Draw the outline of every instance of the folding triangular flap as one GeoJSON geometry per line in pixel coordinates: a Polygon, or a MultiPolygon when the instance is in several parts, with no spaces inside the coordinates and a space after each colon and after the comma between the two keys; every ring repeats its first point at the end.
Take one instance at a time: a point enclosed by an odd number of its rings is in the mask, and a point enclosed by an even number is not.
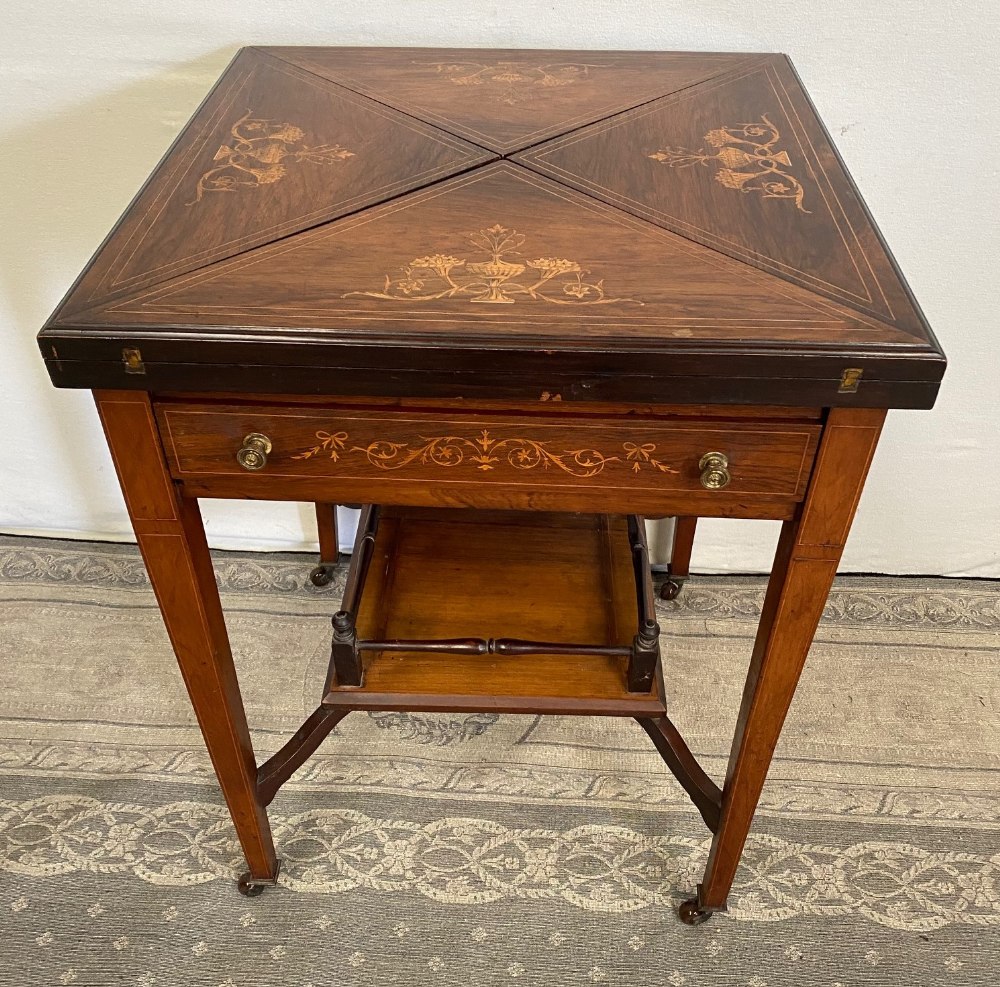
{"type": "Polygon", "coordinates": [[[374,48],[269,47],[265,50],[306,69],[435,124],[503,155],[712,77],[761,56],[736,53],[513,50],[374,48]]]}
{"type": "Polygon", "coordinates": [[[148,286],[398,195],[493,158],[493,154],[345,88],[252,49],[242,51],[172,147],[97,256],[65,306],[62,316],[111,296],[148,286]]]}
{"type": "Polygon", "coordinates": [[[275,328],[317,340],[324,330],[335,330],[336,337],[400,342],[430,335],[463,345],[508,344],[531,337],[558,344],[626,348],[637,340],[759,340],[786,343],[899,342],[904,334],[680,237],[507,162],[497,162],[370,209],[83,313],[80,324],[231,327],[244,335],[254,327],[275,328]]]}
{"type": "Polygon", "coordinates": [[[514,160],[678,233],[926,339],[926,328],[872,221],[785,56],[774,56],[523,152],[514,160]]]}

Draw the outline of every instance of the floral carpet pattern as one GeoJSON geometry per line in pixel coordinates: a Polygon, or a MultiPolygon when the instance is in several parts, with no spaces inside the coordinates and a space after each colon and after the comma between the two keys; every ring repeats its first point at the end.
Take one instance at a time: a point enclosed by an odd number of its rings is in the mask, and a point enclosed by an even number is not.
{"type": "MultiPolygon", "coordinates": [[[[245,900],[233,888],[241,856],[134,547],[0,537],[0,972],[0,984],[160,985],[487,984],[779,985],[929,987],[997,984],[1000,954],[1000,587],[991,582],[843,577],[834,589],[779,748],[727,911],[693,930],[676,920],[675,906],[696,887],[710,844],[702,823],[637,726],[624,719],[416,713],[351,714],[275,799],[270,811],[283,867],[279,887],[245,900]]],[[[217,573],[259,759],[279,748],[317,702],[328,655],[330,624],[343,579],[323,590],[308,584],[308,556],[218,553],[217,573]]],[[[721,780],[763,590],[761,578],[693,577],[678,600],[659,605],[672,716],[711,775],[721,780]]]]}

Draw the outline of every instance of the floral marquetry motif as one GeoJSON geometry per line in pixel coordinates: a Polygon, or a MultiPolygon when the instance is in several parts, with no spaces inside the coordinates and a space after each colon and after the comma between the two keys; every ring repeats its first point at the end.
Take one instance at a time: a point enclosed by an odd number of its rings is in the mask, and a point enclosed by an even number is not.
{"type": "Polygon", "coordinates": [[[392,300],[425,301],[467,296],[470,303],[513,304],[519,295],[532,300],[564,305],[624,302],[644,304],[637,299],[606,296],[603,279],[595,281],[586,277],[591,272],[572,259],[553,257],[540,257],[521,261],[508,259],[522,256],[520,249],[528,239],[525,235],[498,224],[467,235],[470,244],[490,259],[469,261],[465,258],[441,253],[417,257],[401,268],[402,274],[396,278],[386,275],[382,291],[354,291],[346,293],[344,297],[359,295],[392,300]]]}
{"type": "Polygon", "coordinates": [[[241,188],[256,188],[279,181],[287,175],[287,162],[310,162],[316,164],[330,164],[353,156],[354,152],[336,144],[309,145],[304,143],[306,133],[299,127],[287,122],[279,123],[255,117],[249,109],[231,128],[231,140],[219,147],[213,158],[217,165],[203,173],[198,180],[194,199],[188,205],[199,203],[207,192],[234,192],[241,188]]]}
{"type": "Polygon", "coordinates": [[[655,458],[656,444],[623,441],[621,454],[608,455],[596,449],[551,449],[549,443],[525,437],[496,438],[488,429],[482,429],[478,436],[470,437],[455,435],[425,437],[418,443],[380,439],[363,446],[346,447],[350,437],[346,431],[331,432],[323,430],[316,432],[316,444],[291,456],[294,460],[304,460],[323,455],[338,462],[345,453],[359,453],[365,456],[370,464],[383,471],[399,470],[414,464],[451,468],[465,464],[484,472],[491,471],[504,464],[523,471],[554,468],[580,478],[596,476],[612,463],[625,463],[634,474],[645,468],[676,475],[680,471],[655,458]]]}
{"type": "Polygon", "coordinates": [[[761,123],[750,123],[713,129],[704,135],[704,142],[717,150],[709,152],[703,148],[696,150],[667,147],[649,155],[652,159],[674,168],[716,165],[722,166],[715,172],[715,180],[725,187],[746,193],[756,192],[767,198],[793,199],[798,210],[808,213],[803,204],[805,189],[799,180],[785,169],[793,167],[788,152],[775,146],[781,138],[780,132],[765,115],[761,115],[761,123]]]}
{"type": "Polygon", "coordinates": [[[521,470],[555,467],[574,476],[589,477],[602,472],[607,464],[618,461],[618,457],[609,457],[592,448],[554,452],[548,449],[544,443],[525,438],[493,439],[485,429],[478,438],[472,440],[454,436],[434,438],[419,446],[388,441],[377,441],[362,449],[371,464],[383,470],[401,469],[416,461],[441,467],[455,467],[466,461],[480,471],[490,471],[504,461],[513,468],[521,470]]]}
{"type": "Polygon", "coordinates": [[[484,97],[496,102],[512,106],[533,98],[536,92],[572,85],[589,74],[591,69],[607,67],[597,64],[555,63],[532,66],[512,61],[499,61],[491,63],[467,62],[442,62],[434,64],[433,68],[456,86],[467,87],[481,87],[485,90],[484,97]]]}

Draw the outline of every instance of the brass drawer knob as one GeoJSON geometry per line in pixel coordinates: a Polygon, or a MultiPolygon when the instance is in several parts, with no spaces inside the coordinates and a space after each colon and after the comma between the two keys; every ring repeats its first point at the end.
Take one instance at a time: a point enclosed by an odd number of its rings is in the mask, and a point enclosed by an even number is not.
{"type": "Polygon", "coordinates": [[[267,455],[272,449],[272,441],[265,435],[260,433],[252,432],[245,437],[242,446],[235,456],[241,467],[249,471],[257,471],[263,469],[267,463],[267,455]]]}
{"type": "Polygon", "coordinates": [[[731,476],[728,470],[729,463],[727,456],[720,452],[713,451],[705,454],[699,462],[699,467],[702,471],[700,478],[701,485],[708,490],[719,490],[725,488],[731,481],[731,476]]]}

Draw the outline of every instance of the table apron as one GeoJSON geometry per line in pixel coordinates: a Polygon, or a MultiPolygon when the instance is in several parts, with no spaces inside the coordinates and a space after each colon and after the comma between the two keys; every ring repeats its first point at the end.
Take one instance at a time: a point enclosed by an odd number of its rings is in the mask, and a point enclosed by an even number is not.
{"type": "Polygon", "coordinates": [[[178,484],[185,497],[353,504],[372,503],[387,505],[504,510],[529,510],[621,514],[636,513],[648,517],[686,516],[786,520],[794,516],[799,501],[793,499],[770,497],[728,497],[723,494],[667,493],[618,489],[518,487],[471,483],[467,485],[428,481],[408,483],[396,478],[369,480],[346,480],[285,477],[221,476],[189,477],[178,484]]]}
{"type": "Polygon", "coordinates": [[[808,421],[685,419],[638,415],[588,416],[564,413],[548,415],[445,410],[319,409],[273,405],[227,405],[166,402],[155,411],[169,472],[187,496],[422,506],[788,519],[804,498],[822,426],[808,421]],[[721,485],[705,474],[708,453],[717,453],[728,470],[721,485]],[[241,448],[248,442],[262,452],[248,454],[241,448]]]}

